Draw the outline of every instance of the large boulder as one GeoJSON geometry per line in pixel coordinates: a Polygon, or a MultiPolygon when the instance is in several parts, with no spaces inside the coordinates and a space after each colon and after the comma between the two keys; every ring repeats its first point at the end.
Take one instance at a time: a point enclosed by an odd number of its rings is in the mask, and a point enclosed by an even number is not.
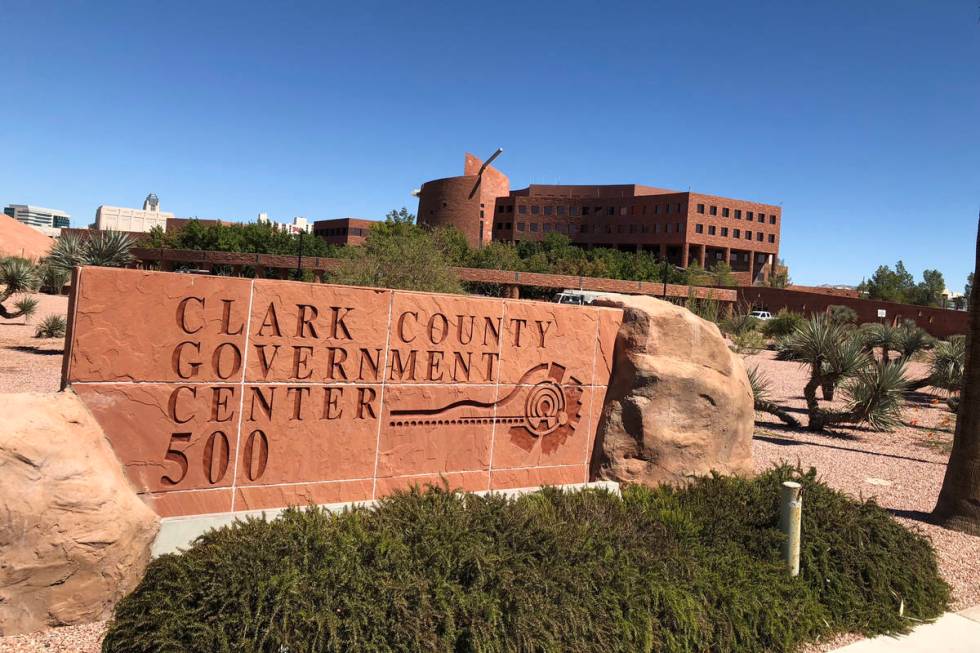
{"type": "Polygon", "coordinates": [[[158,530],[158,518],[136,495],[97,423],[73,392],[53,394],[0,394],[5,419],[0,434],[0,636],[26,632],[50,626],[83,623],[106,618],[115,602],[136,586],[150,558],[150,545],[158,530]]]}
{"type": "Polygon", "coordinates": [[[594,477],[622,482],[682,485],[695,477],[715,471],[726,474],[749,474],[753,470],[751,447],[754,419],[754,402],[747,374],[741,359],[730,350],[716,325],[700,318],[684,308],[651,297],[606,294],[596,304],[624,309],[623,321],[617,335],[612,372],[593,451],[592,470],[594,477]]]}

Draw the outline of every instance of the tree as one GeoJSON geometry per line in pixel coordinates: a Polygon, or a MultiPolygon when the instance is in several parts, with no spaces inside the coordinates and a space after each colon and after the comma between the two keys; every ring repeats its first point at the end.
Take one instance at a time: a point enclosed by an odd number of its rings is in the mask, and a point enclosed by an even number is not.
{"type": "Polygon", "coordinates": [[[4,305],[11,296],[21,293],[33,292],[36,288],[39,281],[35,266],[28,260],[18,257],[0,258],[0,283],[4,287],[0,292],[0,318],[11,319],[23,316],[30,317],[36,310],[38,302],[34,297],[24,297],[14,303],[13,311],[4,305]]]}
{"type": "Polygon", "coordinates": [[[765,285],[775,288],[785,288],[792,283],[789,274],[789,268],[783,259],[777,258],[770,273],[765,285]]]}
{"type": "Polygon", "coordinates": [[[945,290],[945,282],[942,273],[937,270],[930,270],[928,269],[923,272],[923,281],[918,284],[908,293],[907,300],[911,303],[926,306],[942,306],[943,293],[945,290]]]}
{"type": "Polygon", "coordinates": [[[416,220],[416,216],[407,210],[407,208],[403,206],[400,210],[392,210],[387,213],[385,217],[386,222],[393,223],[401,223],[414,224],[416,220]]]}
{"type": "MultiPolygon", "coordinates": [[[[966,344],[964,373],[953,444],[942,487],[933,513],[936,519],[946,527],[980,536],[980,305],[980,292],[973,285],[970,297],[970,329],[966,344]]],[[[980,224],[978,224],[975,269],[974,275],[980,271],[980,224]]]]}
{"type": "Polygon", "coordinates": [[[968,300],[972,295],[972,291],[975,277],[974,276],[975,273],[970,273],[968,276],[964,291],[964,295],[968,300]]]}
{"type": "Polygon", "coordinates": [[[711,284],[715,286],[736,286],[737,282],[730,265],[724,261],[718,261],[709,271],[711,278],[711,284]]]}
{"type": "Polygon", "coordinates": [[[462,292],[461,285],[432,233],[399,216],[372,226],[362,247],[352,248],[352,253],[332,276],[333,282],[345,284],[436,292],[457,293],[462,292]]]}
{"type": "Polygon", "coordinates": [[[906,302],[915,285],[913,276],[906,269],[903,263],[900,259],[893,270],[887,265],[879,266],[870,279],[864,281],[858,286],[858,290],[867,293],[869,298],[902,303],[906,302]]]}

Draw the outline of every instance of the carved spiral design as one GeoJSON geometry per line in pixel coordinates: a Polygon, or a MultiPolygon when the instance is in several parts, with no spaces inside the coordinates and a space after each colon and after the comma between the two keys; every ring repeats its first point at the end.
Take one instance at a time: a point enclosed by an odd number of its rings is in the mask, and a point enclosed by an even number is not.
{"type": "Polygon", "coordinates": [[[544,381],[535,385],[528,394],[525,405],[525,418],[528,430],[536,437],[547,435],[568,422],[565,397],[563,389],[557,384],[551,381],[544,381]]]}

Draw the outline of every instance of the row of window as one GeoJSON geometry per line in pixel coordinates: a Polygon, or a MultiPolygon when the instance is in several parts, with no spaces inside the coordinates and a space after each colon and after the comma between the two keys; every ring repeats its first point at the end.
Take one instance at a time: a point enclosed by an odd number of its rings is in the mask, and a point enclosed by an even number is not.
{"type": "MultiPolygon", "coordinates": [[[[569,216],[605,215],[610,216],[647,215],[647,205],[615,206],[567,206],[560,205],[554,206],[548,205],[542,206],[521,204],[517,206],[519,214],[546,215],[569,216]]],[[[678,203],[654,204],[652,215],[682,213],[682,204],[678,203]]],[[[737,220],[743,220],[743,211],[739,209],[731,209],[727,207],[721,207],[721,217],[733,217],[737,220]]],[[[763,212],[745,211],[745,220],[766,223],[766,216],[763,212]]],[[[712,205],[708,207],[704,204],[697,204],[697,210],[698,214],[705,214],[707,209],[709,215],[718,216],[719,207],[712,205]]],[[[497,205],[497,214],[514,213],[514,205],[497,205]]],[[[775,225],[777,221],[776,215],[769,215],[769,224],[775,225]]]]}
{"type": "MultiPolygon", "coordinates": [[[[766,220],[766,215],[761,212],[746,211],[745,219],[750,222],[754,220],[764,224],[766,220]]],[[[707,209],[710,216],[718,216],[719,207],[711,204],[707,209]]],[[[727,207],[721,207],[721,217],[727,218],[731,216],[732,211],[727,207]]],[[[696,211],[700,214],[706,214],[706,204],[697,204],[696,211]]],[[[734,217],[737,221],[742,219],[742,209],[734,209],[734,217]]],[[[769,223],[775,225],[777,219],[775,215],[769,215],[769,223]]]]}
{"type": "MultiPolygon", "coordinates": [[[[738,239],[743,237],[742,230],[736,228],[732,230],[732,237],[738,239]]],[[[703,224],[695,224],[695,232],[698,234],[705,234],[705,228],[703,224]]],[[[759,242],[763,242],[766,235],[762,232],[755,232],[755,239],[759,242]]],[[[709,225],[707,231],[708,235],[717,235],[717,228],[713,225],[709,225]]],[[[744,230],[744,239],[749,240],[753,240],[753,232],[750,230],[744,230]]],[[[720,232],[721,237],[728,237],[730,230],[726,227],[721,227],[720,232]]],[[[775,243],[775,234],[768,234],[768,243],[775,243]]]]}
{"type": "Polygon", "coordinates": [[[339,227],[335,228],[330,228],[317,230],[315,234],[319,236],[343,236],[348,234],[355,236],[362,236],[367,234],[367,229],[353,227],[348,229],[347,227],[339,227]]]}
{"type": "MultiPolygon", "coordinates": [[[[540,231],[544,233],[556,232],[569,234],[584,233],[614,233],[613,225],[587,224],[582,225],[561,223],[532,223],[516,222],[516,231],[536,233],[540,231]]],[[[615,233],[621,234],[628,233],[632,234],[641,233],[680,233],[684,230],[682,223],[668,223],[664,225],[655,222],[654,224],[644,224],[616,225],[615,233]]],[[[743,231],[737,228],[732,230],[732,238],[752,240],[754,235],[756,241],[765,242],[766,234],[749,230],[743,231]]],[[[508,222],[495,222],[494,229],[498,231],[512,229],[514,223],[508,222]]],[[[703,224],[695,224],[695,232],[702,235],[705,231],[703,224]]],[[[729,227],[722,227],[719,234],[723,237],[729,237],[729,227]]],[[[708,225],[708,235],[717,235],[716,226],[708,225]]],[[[772,244],[776,242],[775,234],[768,234],[768,242],[772,244]]]]}

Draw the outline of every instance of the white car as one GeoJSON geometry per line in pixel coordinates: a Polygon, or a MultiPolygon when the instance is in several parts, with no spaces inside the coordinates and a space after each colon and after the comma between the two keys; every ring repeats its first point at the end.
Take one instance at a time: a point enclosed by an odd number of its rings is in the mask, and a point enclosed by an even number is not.
{"type": "Polygon", "coordinates": [[[751,312],[750,316],[760,320],[764,321],[772,319],[772,314],[767,311],[757,310],[751,312]]]}

